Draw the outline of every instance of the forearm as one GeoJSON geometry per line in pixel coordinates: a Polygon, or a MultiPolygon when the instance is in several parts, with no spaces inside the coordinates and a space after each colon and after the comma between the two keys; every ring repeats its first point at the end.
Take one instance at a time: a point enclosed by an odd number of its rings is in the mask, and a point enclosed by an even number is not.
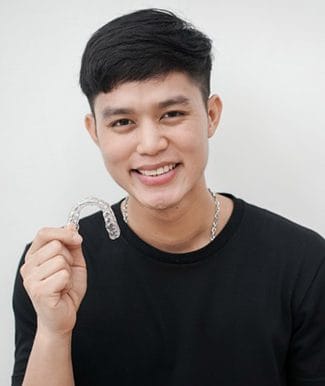
{"type": "Polygon", "coordinates": [[[74,382],[71,355],[71,334],[60,336],[52,336],[41,331],[37,331],[31,353],[29,359],[24,379],[23,386],[42,386],[46,383],[47,386],[74,386],[74,382]]]}

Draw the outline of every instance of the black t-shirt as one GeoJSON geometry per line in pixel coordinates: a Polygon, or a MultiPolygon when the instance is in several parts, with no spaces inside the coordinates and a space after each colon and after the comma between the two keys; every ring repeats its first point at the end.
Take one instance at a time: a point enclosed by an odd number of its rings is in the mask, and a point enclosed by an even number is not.
{"type": "MultiPolygon", "coordinates": [[[[174,254],[161,251],[142,241],[124,222],[118,203],[113,207],[121,229],[121,237],[113,241],[107,236],[101,211],[80,220],[80,232],[83,237],[83,249],[88,271],[88,286],[86,295],[80,307],[73,334],[72,353],[75,381],[76,386],[217,386],[325,386],[325,240],[318,234],[264,209],[259,208],[229,194],[222,193],[234,200],[234,210],[226,226],[213,242],[194,252],[174,254]]],[[[16,355],[12,386],[21,385],[36,328],[34,310],[17,273],[13,299],[16,322],[16,355]]]]}

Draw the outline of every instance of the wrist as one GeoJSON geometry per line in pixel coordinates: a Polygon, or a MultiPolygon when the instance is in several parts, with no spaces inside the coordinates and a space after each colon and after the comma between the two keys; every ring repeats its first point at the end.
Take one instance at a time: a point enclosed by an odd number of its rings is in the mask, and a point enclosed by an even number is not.
{"type": "Polygon", "coordinates": [[[36,337],[37,337],[42,340],[42,341],[51,343],[52,342],[57,342],[64,343],[62,342],[70,343],[72,338],[72,330],[66,331],[53,331],[49,329],[41,324],[38,323],[36,333],[36,337]]]}

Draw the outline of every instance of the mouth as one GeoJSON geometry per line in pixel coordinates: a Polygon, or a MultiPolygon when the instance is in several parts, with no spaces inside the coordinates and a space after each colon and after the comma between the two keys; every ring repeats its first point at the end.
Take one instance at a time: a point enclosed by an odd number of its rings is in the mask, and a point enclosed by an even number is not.
{"type": "Polygon", "coordinates": [[[176,163],[172,163],[170,164],[166,164],[157,168],[153,168],[155,169],[149,167],[145,168],[145,167],[137,169],[133,169],[131,170],[141,175],[149,177],[158,177],[168,173],[172,170],[176,168],[179,165],[176,163]]]}

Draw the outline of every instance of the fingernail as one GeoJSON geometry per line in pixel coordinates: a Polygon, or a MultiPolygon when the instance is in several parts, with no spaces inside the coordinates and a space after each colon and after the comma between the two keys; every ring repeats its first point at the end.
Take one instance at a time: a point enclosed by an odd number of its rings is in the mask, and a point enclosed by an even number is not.
{"type": "Polygon", "coordinates": [[[66,226],[67,229],[75,231],[76,230],[76,226],[74,224],[70,223],[69,222],[66,226]]]}
{"type": "Polygon", "coordinates": [[[74,232],[72,236],[72,237],[74,241],[78,241],[79,242],[83,240],[79,233],[75,232],[74,232]]]}

